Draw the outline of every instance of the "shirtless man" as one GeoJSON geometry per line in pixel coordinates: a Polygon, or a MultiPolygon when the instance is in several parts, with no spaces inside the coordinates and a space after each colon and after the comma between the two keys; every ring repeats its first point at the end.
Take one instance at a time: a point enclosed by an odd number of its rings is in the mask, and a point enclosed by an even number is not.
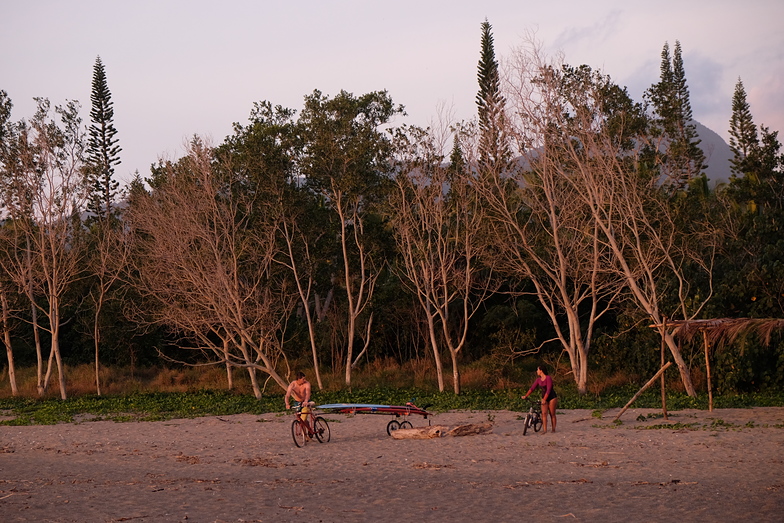
{"type": "Polygon", "coordinates": [[[287,410],[291,408],[289,397],[293,398],[296,403],[295,407],[299,405],[309,406],[311,394],[311,384],[307,381],[304,372],[298,372],[295,380],[290,383],[284,397],[285,405],[287,410]]]}

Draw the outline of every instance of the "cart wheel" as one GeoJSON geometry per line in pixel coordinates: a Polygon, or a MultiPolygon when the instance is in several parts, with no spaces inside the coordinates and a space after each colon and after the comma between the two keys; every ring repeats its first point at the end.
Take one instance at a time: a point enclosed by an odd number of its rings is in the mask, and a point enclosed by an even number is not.
{"type": "Polygon", "coordinates": [[[413,425],[408,421],[404,421],[400,423],[400,428],[403,429],[409,429],[413,428],[413,425]]]}
{"type": "Polygon", "coordinates": [[[324,443],[329,442],[331,437],[330,430],[329,426],[327,422],[324,418],[319,416],[315,418],[314,423],[315,434],[316,438],[320,443],[324,443]]]}
{"type": "Polygon", "coordinates": [[[393,420],[388,423],[387,428],[387,432],[390,436],[393,431],[397,430],[402,427],[401,426],[399,422],[395,420],[393,420]]]}

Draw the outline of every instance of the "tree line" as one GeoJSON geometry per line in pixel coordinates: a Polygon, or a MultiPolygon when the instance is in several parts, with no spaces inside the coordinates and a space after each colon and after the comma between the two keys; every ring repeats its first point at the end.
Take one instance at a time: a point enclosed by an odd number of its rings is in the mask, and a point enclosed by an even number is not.
{"type": "MultiPolygon", "coordinates": [[[[285,388],[293,367],[310,368],[321,389],[323,368],[341,372],[348,387],[355,369],[376,359],[430,360],[439,389],[461,392],[460,367],[485,357],[508,362],[529,354],[564,355],[579,393],[587,392],[592,370],[653,373],[658,366],[658,344],[665,345],[688,395],[696,395],[692,372],[701,365],[667,321],[727,317],[780,317],[784,306],[784,160],[776,131],[754,123],[741,79],[736,85],[729,128],[733,175],[729,183],[710,186],[692,114],[680,42],[663,46],[660,78],[638,102],[602,72],[543,55],[533,41],[518,48],[500,66],[493,48],[492,26],[482,23],[476,120],[465,122],[440,121],[428,128],[391,124],[406,113],[386,91],[329,96],[317,90],[306,96],[300,112],[264,101],[254,104],[247,123],[235,123],[232,134],[216,145],[194,136],[182,158],[154,163],[149,172],[121,188],[114,175],[121,156],[104,65],[98,57],[94,67],[89,126],[84,126],[77,101],[53,107],[41,98],[32,118],[13,121],[9,96],[0,90],[0,201],[3,213],[0,243],[0,299],[9,384],[16,395],[15,367],[36,365],[38,394],[45,394],[56,374],[60,397],[67,398],[65,363],[94,363],[96,393],[101,394],[100,367],[107,364],[159,364],[162,360],[224,367],[230,388],[234,368],[246,371],[257,398],[269,382],[285,388]]],[[[714,353],[723,391],[781,386],[784,373],[784,341],[780,335],[767,345],[750,336],[714,353]]]]}

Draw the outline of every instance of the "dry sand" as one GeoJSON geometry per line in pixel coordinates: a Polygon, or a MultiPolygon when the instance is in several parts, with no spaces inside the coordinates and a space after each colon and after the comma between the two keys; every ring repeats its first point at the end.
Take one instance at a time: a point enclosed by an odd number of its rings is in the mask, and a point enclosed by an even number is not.
{"type": "Polygon", "coordinates": [[[587,410],[559,410],[557,433],[523,435],[519,413],[475,411],[436,414],[431,420],[411,419],[415,426],[494,422],[492,434],[424,440],[396,440],[386,435],[387,416],[325,414],[331,425],[332,441],[296,448],[290,435],[291,415],[239,415],[152,422],[87,421],[53,426],[0,427],[0,521],[73,522],[155,522],[322,521],[327,522],[396,521],[511,522],[536,520],[553,521],[784,521],[784,407],[671,412],[670,421],[679,425],[649,430],[643,428],[663,423],[661,419],[635,420],[654,410],[632,409],[623,414],[621,426],[613,425],[614,410],[597,419],[587,410]]]}

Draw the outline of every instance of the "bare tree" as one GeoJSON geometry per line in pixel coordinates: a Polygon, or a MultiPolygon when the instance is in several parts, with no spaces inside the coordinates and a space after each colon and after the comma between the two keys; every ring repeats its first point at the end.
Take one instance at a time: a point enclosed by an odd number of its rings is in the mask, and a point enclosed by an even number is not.
{"type": "Polygon", "coordinates": [[[393,202],[393,220],[397,242],[402,259],[402,273],[423,309],[428,325],[430,342],[436,362],[440,390],[444,390],[439,350],[440,341],[446,346],[451,357],[454,393],[460,393],[460,377],[458,357],[467,340],[470,320],[496,287],[492,277],[493,267],[479,260],[487,260],[483,238],[484,218],[483,207],[472,188],[473,177],[458,175],[465,167],[444,164],[443,148],[428,132],[420,129],[409,129],[408,136],[400,135],[400,150],[409,153],[398,161],[397,192],[393,202]],[[440,325],[440,333],[435,332],[440,325]]]}
{"type": "Polygon", "coordinates": [[[160,184],[148,195],[136,195],[128,214],[135,251],[132,268],[138,275],[134,283],[141,294],[157,305],[154,311],[149,311],[154,322],[168,326],[187,340],[187,346],[213,354],[212,364],[227,364],[248,369],[255,396],[262,397],[256,371],[265,373],[284,390],[288,386],[278,372],[278,361],[285,357],[280,336],[294,303],[293,296],[275,267],[277,223],[275,209],[255,200],[253,194],[244,190],[241,183],[233,183],[231,166],[213,161],[212,150],[196,138],[191,144],[188,155],[175,164],[166,163],[160,184]]]}
{"type": "MultiPolygon", "coordinates": [[[[656,325],[661,324],[664,316],[691,319],[698,313],[711,294],[700,298],[691,294],[686,265],[699,266],[710,281],[712,261],[701,259],[689,241],[689,235],[678,230],[665,193],[658,184],[658,177],[645,162],[645,154],[649,151],[646,118],[639,104],[633,103],[624,90],[614,85],[609,78],[584,66],[576,68],[546,64],[535,51],[520,51],[511,91],[516,94],[516,110],[524,124],[517,138],[521,150],[536,150],[535,164],[551,170],[551,174],[566,191],[559,209],[567,209],[576,201],[581,213],[591,218],[579,230],[585,237],[585,268],[601,268],[602,279],[609,274],[623,284],[629,295],[656,325]],[[675,310],[663,312],[666,303],[675,303],[675,310]]],[[[679,369],[685,389],[691,395],[695,394],[688,367],[671,332],[665,332],[664,338],[679,369]]],[[[614,296],[612,277],[605,288],[614,296]]],[[[587,284],[593,281],[592,277],[582,280],[587,284]]],[[[596,274],[594,269],[585,274],[596,274]]],[[[590,299],[603,298],[600,294],[590,299]]]]}
{"type": "Polygon", "coordinates": [[[7,287],[4,283],[0,289],[0,303],[2,306],[2,320],[3,342],[5,346],[8,365],[8,371],[9,383],[11,388],[12,396],[18,395],[18,388],[16,378],[15,366],[11,335],[11,312],[9,304],[7,287]]]}
{"type": "Polygon", "coordinates": [[[588,208],[575,193],[576,187],[564,178],[570,176],[569,167],[558,153],[555,142],[546,138],[550,124],[550,106],[538,80],[544,65],[536,60],[538,54],[521,52],[507,66],[507,89],[511,112],[504,119],[508,126],[505,132],[517,142],[518,159],[504,168],[481,168],[475,186],[488,210],[492,227],[491,239],[499,270],[521,282],[527,278],[533,284],[534,292],[549,318],[559,342],[569,358],[574,379],[581,394],[587,391],[588,356],[596,323],[611,307],[621,288],[619,280],[611,276],[607,247],[600,242],[588,208]]]}
{"type": "MultiPolygon", "coordinates": [[[[48,324],[45,328],[52,335],[46,376],[41,376],[43,359],[39,353],[39,372],[38,389],[40,394],[45,393],[53,370],[52,361],[56,363],[61,399],[67,399],[65,373],[59,342],[60,329],[64,321],[61,315],[65,294],[73,282],[79,278],[82,253],[74,239],[81,224],[79,216],[85,205],[86,195],[82,181],[84,139],[78,103],[70,100],[65,106],[56,106],[54,110],[59,121],[51,116],[51,107],[48,100],[39,98],[36,113],[29,123],[23,121],[18,124],[17,147],[12,179],[7,180],[4,203],[14,223],[14,229],[21,234],[21,242],[13,241],[13,255],[3,257],[6,268],[21,290],[26,291],[36,309],[46,317],[48,324]]],[[[33,320],[37,327],[38,323],[35,314],[33,320]]]]}
{"type": "MultiPolygon", "coordinates": [[[[313,264],[308,240],[298,227],[297,218],[283,219],[281,227],[286,246],[281,263],[291,271],[296,285],[305,316],[311,348],[315,376],[319,389],[323,389],[316,340],[316,332],[315,327],[316,317],[311,306],[311,297],[314,285],[313,264]]],[[[318,296],[314,297],[318,304],[318,296]]]]}
{"type": "Polygon", "coordinates": [[[115,217],[110,215],[94,222],[93,229],[89,270],[94,281],[89,291],[89,297],[93,307],[92,328],[94,347],[94,366],[96,394],[101,396],[100,369],[100,350],[102,339],[102,315],[104,307],[111,295],[110,291],[121,278],[129,258],[129,243],[124,241],[123,234],[119,227],[119,223],[115,217]]]}
{"type": "Polygon", "coordinates": [[[358,322],[373,296],[376,282],[380,273],[364,240],[364,219],[360,210],[360,199],[349,197],[333,183],[334,208],[338,215],[341,230],[340,243],[343,256],[344,282],[347,301],[347,340],[345,381],[348,386],[351,382],[351,371],[358,363],[368,346],[370,329],[372,324],[372,313],[366,324],[367,333],[363,350],[354,356],[355,335],[358,329],[358,322]],[[350,250],[353,250],[358,264],[355,268],[351,263],[350,250]]]}

